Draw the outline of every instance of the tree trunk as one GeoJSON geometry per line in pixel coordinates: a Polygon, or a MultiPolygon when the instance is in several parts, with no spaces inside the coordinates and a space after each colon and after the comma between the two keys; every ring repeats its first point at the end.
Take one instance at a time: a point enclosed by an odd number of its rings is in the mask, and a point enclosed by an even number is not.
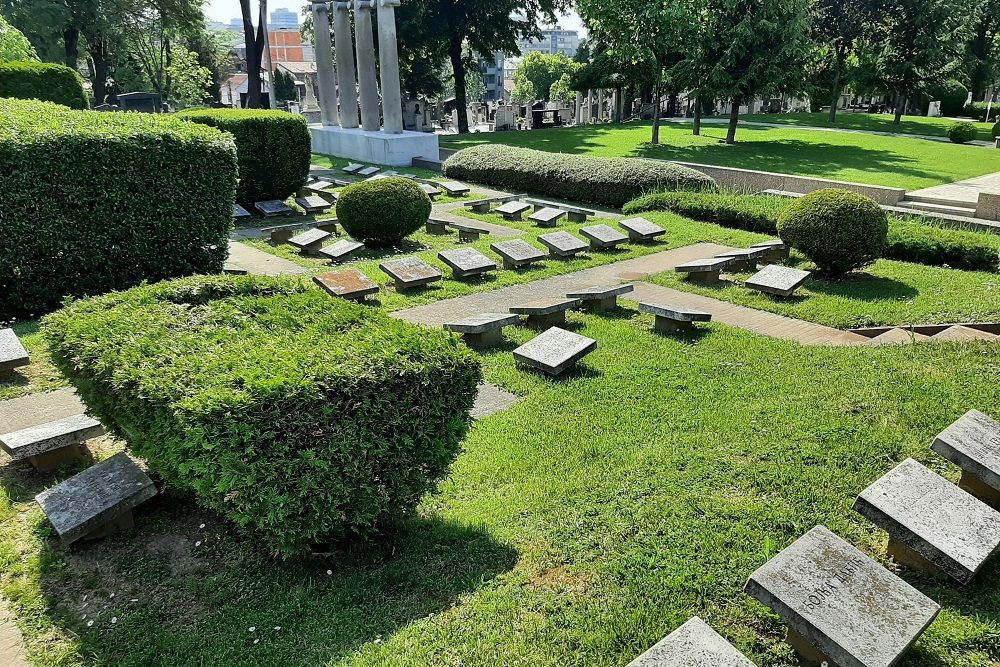
{"type": "Polygon", "coordinates": [[[241,11],[243,19],[244,38],[246,46],[247,76],[247,89],[246,108],[261,108],[261,78],[260,74],[261,64],[261,55],[262,51],[259,31],[255,31],[250,6],[250,0],[240,0],[241,11]]]}
{"type": "Polygon", "coordinates": [[[840,86],[841,79],[839,62],[834,75],[833,83],[830,90],[831,98],[831,105],[829,115],[829,122],[834,125],[836,122],[837,111],[841,93],[840,86]]]}
{"type": "Polygon", "coordinates": [[[80,31],[74,26],[69,26],[63,31],[65,58],[65,65],[75,70],[77,66],[79,57],[79,43],[80,31]]]}
{"type": "Polygon", "coordinates": [[[900,125],[901,119],[906,103],[906,97],[902,95],[897,95],[896,103],[895,108],[895,113],[893,123],[895,125],[900,125]]]}
{"type": "Polygon", "coordinates": [[[990,24],[995,20],[988,11],[984,11],[976,29],[974,37],[969,43],[968,49],[974,61],[970,74],[970,85],[972,96],[972,101],[985,101],[986,90],[989,76],[991,52],[993,45],[993,40],[988,33],[990,24]]]}
{"type": "Polygon", "coordinates": [[[93,50],[97,52],[92,54],[93,67],[92,80],[92,88],[95,106],[104,103],[107,97],[107,83],[109,71],[109,65],[106,51],[102,43],[100,47],[93,50]]]}
{"type": "Polygon", "coordinates": [[[462,39],[452,35],[449,46],[449,54],[454,74],[455,102],[458,113],[458,134],[469,133],[466,87],[466,80],[462,55],[462,39]]]}
{"type": "Polygon", "coordinates": [[[658,57],[656,63],[657,71],[656,80],[654,88],[654,101],[652,134],[651,143],[655,145],[659,144],[660,117],[661,113],[660,105],[662,74],[662,67],[658,57]]]}
{"type": "Polygon", "coordinates": [[[700,96],[696,96],[695,100],[694,111],[693,131],[693,135],[700,136],[701,132],[702,116],[702,105],[700,96]]]}
{"type": "Polygon", "coordinates": [[[737,97],[731,100],[731,109],[727,135],[726,140],[727,145],[735,143],[736,134],[738,122],[740,101],[737,97]]]}

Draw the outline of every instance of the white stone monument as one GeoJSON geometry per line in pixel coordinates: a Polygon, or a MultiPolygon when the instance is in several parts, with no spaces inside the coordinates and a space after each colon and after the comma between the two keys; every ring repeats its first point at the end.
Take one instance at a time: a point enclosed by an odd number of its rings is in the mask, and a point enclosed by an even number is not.
{"type": "Polygon", "coordinates": [[[439,144],[435,134],[403,130],[403,105],[401,97],[395,16],[395,8],[401,0],[321,1],[311,3],[316,33],[317,76],[322,123],[310,125],[313,151],[359,161],[396,166],[409,166],[415,157],[439,159],[439,144]],[[375,63],[374,32],[371,11],[377,11],[381,94],[375,63]],[[355,34],[352,36],[350,11],[354,11],[355,34]],[[332,45],[329,38],[331,11],[334,37],[332,45]],[[336,46],[336,67],[331,53],[336,46]]]}

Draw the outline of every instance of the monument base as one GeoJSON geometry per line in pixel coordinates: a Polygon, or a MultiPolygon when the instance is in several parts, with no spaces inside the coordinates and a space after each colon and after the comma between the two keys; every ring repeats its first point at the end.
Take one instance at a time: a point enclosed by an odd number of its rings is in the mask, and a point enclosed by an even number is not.
{"type": "Polygon", "coordinates": [[[439,159],[439,142],[436,134],[408,131],[398,134],[389,134],[379,131],[368,131],[358,128],[347,128],[315,124],[309,126],[312,142],[312,153],[336,156],[362,162],[393,166],[411,166],[413,158],[424,158],[439,159]]]}

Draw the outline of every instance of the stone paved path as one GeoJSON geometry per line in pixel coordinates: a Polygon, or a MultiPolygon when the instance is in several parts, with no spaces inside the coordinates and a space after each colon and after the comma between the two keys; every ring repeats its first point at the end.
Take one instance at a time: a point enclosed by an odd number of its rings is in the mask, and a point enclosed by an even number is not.
{"type": "Polygon", "coordinates": [[[228,263],[239,267],[254,275],[274,276],[289,274],[301,274],[308,273],[312,270],[295,263],[236,241],[229,241],[229,258],[228,263]]]}
{"type": "Polygon", "coordinates": [[[30,667],[27,661],[23,641],[23,636],[13,620],[13,615],[10,611],[5,600],[0,596],[0,667],[30,667]]]}
{"type": "Polygon", "coordinates": [[[974,208],[981,192],[1000,194],[1000,173],[994,173],[957,182],[930,187],[908,192],[906,197],[915,196],[928,197],[950,201],[959,204],[963,204],[974,208]]]}

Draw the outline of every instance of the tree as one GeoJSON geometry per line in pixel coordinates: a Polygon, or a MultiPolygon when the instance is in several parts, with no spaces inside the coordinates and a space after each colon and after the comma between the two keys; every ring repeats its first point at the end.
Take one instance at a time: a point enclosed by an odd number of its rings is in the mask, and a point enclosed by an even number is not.
{"type": "Polygon", "coordinates": [[[275,100],[281,102],[293,101],[297,98],[295,82],[291,75],[284,72],[277,68],[275,68],[272,74],[272,80],[274,83],[274,92],[275,100]]]}
{"type": "Polygon", "coordinates": [[[203,103],[209,94],[209,90],[212,84],[212,74],[209,69],[199,64],[197,52],[177,49],[173,52],[171,62],[167,69],[171,80],[171,100],[183,106],[192,105],[203,103]]]}
{"type": "Polygon", "coordinates": [[[996,79],[1000,66],[997,42],[1000,35],[1000,0],[987,0],[981,4],[976,5],[977,16],[972,27],[973,35],[966,48],[966,69],[968,74],[973,101],[984,101],[987,87],[996,79]]]}
{"type": "Polygon", "coordinates": [[[544,54],[537,52],[530,52],[522,61],[516,71],[520,71],[533,85],[534,90],[548,101],[550,88],[564,75],[572,75],[580,66],[561,53],[553,54],[544,54]]]}
{"type": "Polygon", "coordinates": [[[267,37],[263,29],[266,22],[266,3],[262,1],[259,7],[259,14],[258,27],[254,28],[252,11],[250,5],[251,0],[240,0],[241,12],[243,23],[247,69],[247,91],[246,107],[251,108],[258,108],[262,107],[261,80],[260,75],[264,52],[267,37]]]}
{"type": "Polygon", "coordinates": [[[838,104],[845,80],[849,58],[855,54],[864,34],[865,27],[878,17],[882,0],[816,0],[813,9],[813,38],[816,44],[816,56],[813,78],[815,82],[825,84],[830,102],[830,122],[835,124],[838,104]]]}
{"type": "Polygon", "coordinates": [[[570,74],[564,73],[559,79],[551,85],[548,96],[549,100],[556,101],[560,101],[568,105],[572,103],[573,99],[575,98],[575,94],[572,88],[572,79],[570,74]]]}
{"type": "Polygon", "coordinates": [[[537,99],[537,94],[533,84],[522,72],[515,71],[513,77],[514,87],[511,93],[511,100],[516,102],[525,103],[531,103],[537,99]]]}
{"type": "Polygon", "coordinates": [[[0,61],[11,61],[38,60],[37,53],[29,41],[20,31],[9,24],[4,18],[0,15],[0,61]]]}

